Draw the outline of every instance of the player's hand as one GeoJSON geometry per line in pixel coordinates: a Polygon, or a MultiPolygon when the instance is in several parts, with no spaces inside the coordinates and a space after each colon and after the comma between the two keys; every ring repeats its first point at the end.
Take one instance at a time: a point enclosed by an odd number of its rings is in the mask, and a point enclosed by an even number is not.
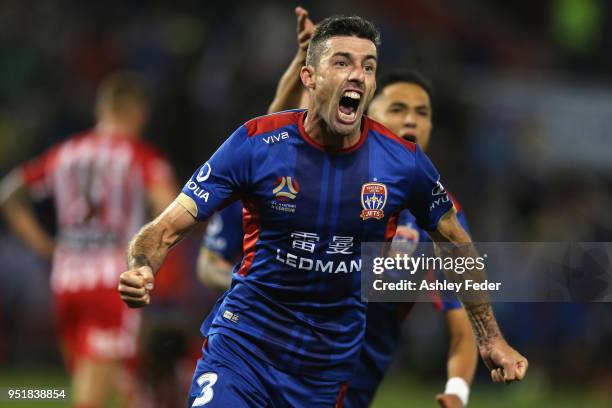
{"type": "Polygon", "coordinates": [[[439,394],[436,396],[436,400],[441,408],[463,408],[463,404],[461,400],[457,395],[453,394],[439,394]]]}
{"type": "Polygon", "coordinates": [[[118,290],[123,301],[130,307],[134,308],[146,306],[150,303],[150,293],[153,289],[154,276],[150,266],[143,266],[138,268],[129,270],[121,274],[118,287],[118,290]]]}
{"type": "Polygon", "coordinates": [[[397,227],[395,235],[391,243],[389,251],[387,255],[389,257],[394,257],[397,255],[404,255],[412,256],[416,249],[419,243],[420,235],[417,230],[408,225],[402,225],[397,227]]]}
{"type": "Polygon", "coordinates": [[[503,383],[508,384],[513,382],[522,380],[526,374],[528,367],[528,360],[510,346],[507,343],[503,338],[500,337],[478,347],[482,358],[485,364],[490,371],[493,382],[498,383],[503,383]]]}
{"type": "Polygon", "coordinates": [[[308,11],[299,6],[295,8],[296,21],[296,25],[297,39],[300,51],[306,52],[311,39],[314,33],[315,25],[312,21],[308,16],[308,11]]]}

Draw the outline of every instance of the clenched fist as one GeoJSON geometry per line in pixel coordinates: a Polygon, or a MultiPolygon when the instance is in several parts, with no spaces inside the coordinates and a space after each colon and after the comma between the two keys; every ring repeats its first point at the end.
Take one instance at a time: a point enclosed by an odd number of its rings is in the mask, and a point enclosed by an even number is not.
{"type": "Polygon", "coordinates": [[[482,358],[485,364],[490,371],[493,382],[498,383],[503,383],[508,384],[516,381],[520,381],[525,377],[528,367],[528,360],[507,344],[505,340],[499,338],[484,345],[479,345],[479,350],[482,358]]]}
{"type": "Polygon", "coordinates": [[[130,307],[134,308],[146,306],[150,303],[150,293],[153,289],[154,276],[152,270],[149,266],[143,266],[138,268],[129,270],[121,274],[118,287],[118,290],[123,301],[130,307]]]}

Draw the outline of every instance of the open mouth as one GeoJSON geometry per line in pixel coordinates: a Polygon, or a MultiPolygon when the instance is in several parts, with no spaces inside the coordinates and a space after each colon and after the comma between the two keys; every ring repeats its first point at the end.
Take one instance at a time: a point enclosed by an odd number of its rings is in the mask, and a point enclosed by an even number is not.
{"type": "Polygon", "coordinates": [[[355,91],[347,90],[342,95],[339,102],[338,111],[338,116],[341,121],[345,123],[351,123],[355,122],[357,116],[357,112],[361,99],[361,94],[355,91]]]}
{"type": "Polygon", "coordinates": [[[401,136],[403,137],[402,138],[406,140],[411,142],[416,143],[417,140],[415,136],[411,134],[405,134],[401,136]]]}

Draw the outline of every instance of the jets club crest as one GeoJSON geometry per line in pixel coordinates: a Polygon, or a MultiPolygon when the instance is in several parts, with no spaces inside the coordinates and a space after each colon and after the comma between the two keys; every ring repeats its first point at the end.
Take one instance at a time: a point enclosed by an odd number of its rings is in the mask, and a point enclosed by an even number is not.
{"type": "Polygon", "coordinates": [[[384,217],[384,212],[383,210],[386,203],[388,191],[386,185],[381,183],[370,182],[363,184],[361,192],[361,202],[363,209],[360,217],[364,220],[371,218],[379,220],[384,217]]]}

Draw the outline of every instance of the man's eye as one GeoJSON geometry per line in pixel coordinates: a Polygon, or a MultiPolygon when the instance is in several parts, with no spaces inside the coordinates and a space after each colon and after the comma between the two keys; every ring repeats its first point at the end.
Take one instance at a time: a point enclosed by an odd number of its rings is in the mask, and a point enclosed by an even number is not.
{"type": "Polygon", "coordinates": [[[369,73],[375,72],[374,71],[374,66],[368,65],[364,67],[364,70],[369,73]]]}
{"type": "Polygon", "coordinates": [[[337,66],[343,67],[347,66],[346,62],[344,61],[338,61],[334,64],[337,66]]]}

